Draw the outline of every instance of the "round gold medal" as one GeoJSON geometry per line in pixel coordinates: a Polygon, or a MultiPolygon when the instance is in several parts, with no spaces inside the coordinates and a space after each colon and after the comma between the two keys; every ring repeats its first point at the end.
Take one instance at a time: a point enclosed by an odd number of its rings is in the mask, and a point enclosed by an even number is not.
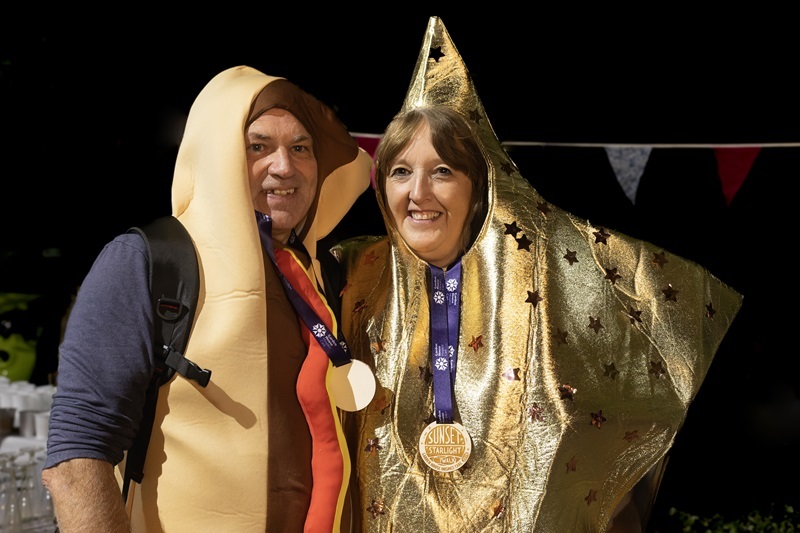
{"type": "Polygon", "coordinates": [[[363,409],[371,402],[376,390],[376,380],[369,366],[360,360],[351,360],[350,363],[332,369],[331,378],[329,382],[329,386],[336,405],[343,410],[353,412],[363,409]]]}
{"type": "Polygon", "coordinates": [[[431,468],[440,472],[450,472],[458,469],[465,464],[471,453],[471,439],[465,428],[460,424],[456,423],[442,424],[433,422],[424,429],[419,440],[419,449],[424,462],[431,468]]]}

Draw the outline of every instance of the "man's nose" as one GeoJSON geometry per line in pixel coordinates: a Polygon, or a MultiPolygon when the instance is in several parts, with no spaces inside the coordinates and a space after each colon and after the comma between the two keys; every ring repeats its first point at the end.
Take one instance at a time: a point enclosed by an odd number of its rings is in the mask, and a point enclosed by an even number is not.
{"type": "Polygon", "coordinates": [[[293,169],[293,163],[288,148],[280,147],[273,152],[270,156],[269,173],[280,177],[284,177],[290,175],[293,169]]]}

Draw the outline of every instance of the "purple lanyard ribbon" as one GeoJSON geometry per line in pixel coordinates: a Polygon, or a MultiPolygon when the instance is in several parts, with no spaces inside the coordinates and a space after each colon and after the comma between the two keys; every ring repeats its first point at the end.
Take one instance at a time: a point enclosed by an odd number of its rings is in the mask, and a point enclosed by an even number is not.
{"type": "Polygon", "coordinates": [[[461,260],[446,271],[430,264],[432,290],[430,291],[431,353],[434,393],[434,413],[438,423],[453,423],[453,393],[456,370],[459,335],[461,260]]]}
{"type": "MultiPolygon", "coordinates": [[[[349,350],[344,338],[337,340],[312,308],[292,286],[280,269],[275,258],[271,233],[272,221],[270,217],[257,211],[256,216],[261,242],[273,263],[280,278],[287,296],[298,314],[328,356],[334,366],[339,367],[352,362],[348,354],[349,350]]],[[[292,229],[288,245],[306,255],[308,254],[292,229]]]]}

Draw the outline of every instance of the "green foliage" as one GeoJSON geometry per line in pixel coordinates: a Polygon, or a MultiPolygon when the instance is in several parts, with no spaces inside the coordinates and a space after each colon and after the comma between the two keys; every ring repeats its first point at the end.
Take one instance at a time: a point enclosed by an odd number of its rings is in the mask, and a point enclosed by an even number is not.
{"type": "Polygon", "coordinates": [[[793,506],[788,504],[781,506],[773,504],[766,510],[753,510],[743,517],[734,518],[722,516],[718,514],[708,517],[704,517],[670,508],[670,516],[674,523],[674,531],[685,533],[734,533],[743,532],[766,533],[800,533],[800,514],[793,506]]]}

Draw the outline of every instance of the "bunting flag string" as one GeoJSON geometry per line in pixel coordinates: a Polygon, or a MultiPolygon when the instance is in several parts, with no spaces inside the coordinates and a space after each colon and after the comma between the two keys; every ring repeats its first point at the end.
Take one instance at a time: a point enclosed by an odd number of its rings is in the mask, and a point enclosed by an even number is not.
{"type": "MultiPolygon", "coordinates": [[[[730,204],[749,174],[762,148],[779,148],[800,149],[800,143],[705,144],[614,144],[592,143],[559,143],[510,141],[501,143],[508,151],[529,148],[563,147],[570,148],[604,148],[609,163],[621,188],[632,204],[636,203],[636,196],[641,179],[654,149],[697,149],[712,150],[716,161],[718,175],[726,203],[730,204]]],[[[359,145],[373,157],[382,134],[352,133],[359,145]]]]}

